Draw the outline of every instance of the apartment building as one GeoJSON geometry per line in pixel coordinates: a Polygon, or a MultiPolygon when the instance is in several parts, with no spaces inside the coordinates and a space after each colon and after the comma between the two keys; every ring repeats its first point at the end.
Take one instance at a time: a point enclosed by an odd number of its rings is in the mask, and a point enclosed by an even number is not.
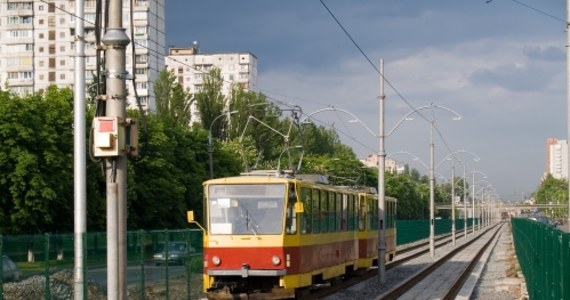
{"type": "MultiPolygon", "coordinates": [[[[175,73],[180,84],[192,94],[200,92],[202,88],[204,75],[208,73],[213,68],[219,68],[223,80],[222,93],[227,99],[231,99],[231,92],[234,87],[239,86],[246,90],[251,90],[256,88],[257,82],[257,60],[256,56],[248,52],[220,53],[200,53],[197,42],[194,42],[193,47],[181,48],[169,48],[169,54],[165,59],[165,64],[167,68],[175,73]]],[[[196,103],[193,103],[191,110],[191,122],[198,122],[200,119],[196,103]]]]}
{"type": "Polygon", "coordinates": [[[546,155],[547,169],[547,173],[549,173],[555,178],[559,179],[568,178],[568,144],[566,140],[559,140],[555,138],[548,138],[547,141],[547,151],[546,155]]]}
{"type": "MultiPolygon", "coordinates": [[[[75,28],[78,19],[75,15],[75,0],[7,0],[0,2],[0,83],[12,91],[22,95],[45,90],[48,85],[55,84],[60,87],[73,87],[74,83],[75,28]]],[[[126,52],[126,67],[130,77],[135,76],[136,82],[127,81],[128,103],[130,107],[135,107],[134,89],[136,89],[144,109],[154,110],[153,91],[152,83],[164,67],[163,54],[165,50],[165,0],[135,0],[132,9],[132,22],[130,1],[123,1],[123,25],[136,50],[133,58],[130,44],[126,52]],[[134,37],[130,35],[133,27],[134,37]]],[[[91,83],[96,70],[95,8],[96,0],[84,0],[85,11],[84,20],[85,35],[86,75],[87,84],[91,83]]]]}

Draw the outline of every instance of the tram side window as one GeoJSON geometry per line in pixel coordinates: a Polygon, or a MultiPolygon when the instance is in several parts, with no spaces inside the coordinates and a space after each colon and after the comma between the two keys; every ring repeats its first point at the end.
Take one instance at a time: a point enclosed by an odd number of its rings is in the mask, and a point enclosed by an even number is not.
{"type": "Polygon", "coordinates": [[[347,231],[348,227],[348,195],[344,194],[342,194],[342,206],[341,225],[341,231],[347,231]]]}
{"type": "Polygon", "coordinates": [[[357,204],[359,208],[358,211],[358,228],[361,232],[365,230],[366,218],[366,197],[362,195],[359,195],[357,199],[358,199],[358,204],[357,204]]]}
{"type": "Polygon", "coordinates": [[[385,217],[386,221],[386,228],[392,228],[392,221],[393,223],[392,216],[392,202],[388,201],[386,203],[386,213],[385,217]]]}
{"type": "Polygon", "coordinates": [[[297,197],[295,191],[295,187],[294,185],[290,185],[288,197],[288,201],[286,213],[286,233],[289,234],[296,234],[297,230],[297,215],[294,208],[295,204],[297,201],[297,197]]]}
{"type": "Polygon", "coordinates": [[[311,190],[307,188],[302,188],[301,191],[301,197],[302,201],[304,204],[304,211],[302,215],[302,222],[301,227],[302,233],[311,233],[312,231],[312,222],[311,224],[312,216],[312,207],[311,190]]]}
{"type": "MultiPolygon", "coordinates": [[[[377,215],[378,210],[377,203],[378,203],[376,199],[371,197],[367,197],[366,200],[367,212],[368,210],[367,217],[367,225],[369,230],[373,230],[377,229],[378,219],[378,213],[377,215]]],[[[385,209],[386,211],[386,206],[385,209]]]]}
{"type": "Polygon", "coordinates": [[[335,231],[337,231],[337,232],[342,230],[341,219],[342,221],[342,195],[337,193],[334,193],[335,204],[336,212],[336,220],[335,231]]]}
{"type": "Polygon", "coordinates": [[[328,203],[329,213],[328,224],[329,232],[335,232],[337,231],[336,220],[336,206],[335,193],[331,192],[329,192],[328,197],[328,203]]]}
{"type": "Polygon", "coordinates": [[[321,214],[319,206],[320,206],[319,193],[319,191],[313,188],[312,193],[312,232],[315,233],[319,233],[321,232],[320,223],[321,214]]]}
{"type": "Polygon", "coordinates": [[[356,214],[355,205],[355,199],[354,195],[348,195],[348,231],[352,231],[356,229],[356,217],[355,212],[356,214]]]}
{"type": "Polygon", "coordinates": [[[325,191],[320,191],[320,205],[321,213],[319,217],[320,217],[320,224],[321,232],[324,233],[329,232],[328,223],[329,216],[328,197],[328,193],[325,191]]]}

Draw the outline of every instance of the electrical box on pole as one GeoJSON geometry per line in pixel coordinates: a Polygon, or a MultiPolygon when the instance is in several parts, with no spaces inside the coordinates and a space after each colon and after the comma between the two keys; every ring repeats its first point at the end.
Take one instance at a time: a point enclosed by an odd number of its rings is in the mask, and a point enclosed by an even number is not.
{"type": "Polygon", "coordinates": [[[95,157],[112,157],[126,154],[132,157],[138,156],[138,126],[134,120],[127,118],[126,122],[122,122],[121,117],[96,117],[93,121],[93,153],[95,157]]]}
{"type": "Polygon", "coordinates": [[[122,123],[119,117],[96,117],[93,121],[93,129],[94,145],[93,153],[95,157],[108,157],[119,156],[124,149],[124,128],[121,123],[122,123]]]}

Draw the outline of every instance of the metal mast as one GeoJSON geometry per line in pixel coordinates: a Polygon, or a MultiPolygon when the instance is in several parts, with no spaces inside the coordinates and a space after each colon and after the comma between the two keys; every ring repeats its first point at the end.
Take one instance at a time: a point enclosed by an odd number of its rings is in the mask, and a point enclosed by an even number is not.
{"type": "MultiPolygon", "coordinates": [[[[117,155],[106,158],[105,168],[107,195],[107,265],[108,269],[107,278],[107,296],[109,300],[127,299],[126,270],[126,209],[127,158],[125,152],[121,151],[117,155]]],[[[108,13],[109,17],[107,29],[102,39],[105,49],[106,87],[106,117],[117,117],[120,128],[124,126],[126,111],[126,46],[131,42],[122,25],[122,0],[109,0],[108,13]]]]}
{"type": "Polygon", "coordinates": [[[83,241],[86,230],[86,144],[85,131],[86,127],[85,86],[85,53],[84,49],[85,45],[84,36],[84,1],[76,1],[75,12],[76,16],[75,21],[75,29],[76,33],[75,42],[75,55],[74,62],[75,66],[74,99],[74,207],[74,300],[83,299],[86,297],[84,292],[85,282],[84,255],[83,241]]]}

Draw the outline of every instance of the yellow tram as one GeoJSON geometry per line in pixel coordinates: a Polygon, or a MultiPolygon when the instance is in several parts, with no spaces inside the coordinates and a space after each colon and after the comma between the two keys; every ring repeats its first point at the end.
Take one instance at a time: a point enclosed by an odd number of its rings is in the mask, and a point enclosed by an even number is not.
{"type": "MultiPolygon", "coordinates": [[[[257,171],[239,176],[209,180],[204,183],[204,288],[209,299],[233,299],[245,296],[262,299],[282,299],[293,298],[312,286],[376,264],[378,256],[378,198],[374,191],[329,185],[325,177],[317,175],[289,175],[273,171],[257,171]]],[[[391,260],[395,257],[396,243],[395,217],[396,213],[396,199],[386,197],[385,207],[386,241],[386,260],[391,260]]]]}

